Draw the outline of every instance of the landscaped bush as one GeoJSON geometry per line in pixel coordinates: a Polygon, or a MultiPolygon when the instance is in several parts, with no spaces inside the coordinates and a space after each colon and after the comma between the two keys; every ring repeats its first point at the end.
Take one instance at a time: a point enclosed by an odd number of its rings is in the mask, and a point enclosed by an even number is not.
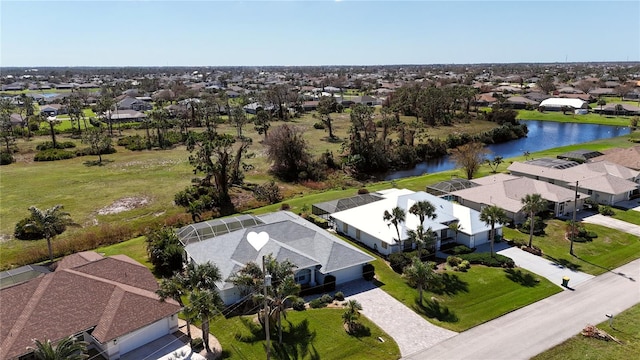
{"type": "Polygon", "coordinates": [[[611,207],[609,206],[602,206],[600,209],[600,214],[607,216],[613,216],[615,213],[611,207]]]}
{"type": "Polygon", "coordinates": [[[197,353],[203,350],[204,348],[204,342],[202,338],[196,338],[191,340],[190,345],[193,351],[197,353]]]}
{"type": "Polygon", "coordinates": [[[0,152],[0,165],[7,165],[12,163],[15,161],[13,155],[9,153],[5,152],[0,152]]]}
{"type": "Polygon", "coordinates": [[[363,267],[363,278],[367,281],[372,281],[375,275],[375,269],[374,265],[370,264],[365,264],[363,267]]]}
{"type": "Polygon", "coordinates": [[[307,215],[306,219],[316,225],[324,229],[326,229],[330,226],[327,220],[313,214],[308,214],[310,215],[307,215]]]}
{"type": "Polygon", "coordinates": [[[290,206],[288,203],[285,203],[281,204],[280,210],[286,211],[290,210],[291,207],[290,206]]]}
{"type": "Polygon", "coordinates": [[[339,291],[335,293],[333,298],[334,300],[343,301],[345,297],[343,293],[344,292],[339,291]]]}
{"type": "Polygon", "coordinates": [[[48,149],[43,151],[38,152],[34,157],[34,161],[51,161],[69,159],[74,157],[75,155],[74,153],[66,150],[56,149],[48,149]]]}
{"type": "Polygon", "coordinates": [[[297,311],[303,311],[306,309],[305,305],[305,301],[301,298],[296,298],[292,303],[292,308],[297,311]]]}
{"type": "Polygon", "coordinates": [[[492,267],[500,267],[511,268],[515,266],[514,262],[511,258],[498,254],[494,254],[493,258],[490,253],[472,253],[470,254],[462,254],[458,256],[464,260],[468,260],[470,264],[479,264],[492,267]]]}
{"type": "MultiPolygon", "coordinates": [[[[56,149],[62,149],[75,148],[76,144],[73,142],[56,142],[56,149]]],[[[52,142],[48,141],[45,142],[40,144],[36,146],[36,150],[41,151],[52,149],[54,148],[52,142]]]]}
{"type": "Polygon", "coordinates": [[[309,306],[312,308],[316,309],[317,308],[321,308],[326,307],[327,303],[323,302],[320,297],[315,299],[309,302],[309,306]]]}
{"type": "Polygon", "coordinates": [[[368,194],[369,192],[369,190],[365,188],[359,188],[357,194],[359,195],[368,194]]]}
{"type": "Polygon", "coordinates": [[[335,276],[331,275],[327,275],[326,277],[325,275],[324,281],[323,288],[324,286],[324,291],[329,292],[334,291],[335,289],[336,284],[336,280],[335,276]]]}
{"type": "Polygon", "coordinates": [[[446,260],[447,264],[452,267],[456,267],[457,266],[462,262],[462,258],[455,256],[448,256],[446,260]]]}
{"type": "Polygon", "coordinates": [[[458,245],[451,248],[449,248],[445,250],[442,249],[440,250],[444,252],[451,255],[457,255],[471,253],[475,251],[475,248],[470,248],[464,245],[458,245]]]}
{"type": "Polygon", "coordinates": [[[396,272],[400,274],[402,274],[405,267],[411,264],[412,261],[410,257],[405,253],[400,252],[398,253],[392,253],[389,257],[389,262],[392,269],[396,272]]]}
{"type": "MultiPolygon", "coordinates": [[[[84,148],[76,150],[75,155],[79,157],[84,156],[93,155],[98,156],[97,152],[93,149],[89,147],[85,148],[84,148]]],[[[103,155],[108,154],[112,154],[116,152],[116,149],[113,147],[109,147],[109,148],[102,150],[101,154],[103,155]]]]}
{"type": "Polygon", "coordinates": [[[587,237],[591,239],[597,238],[598,236],[596,232],[591,231],[587,233],[587,237]]]}
{"type": "MultiPolygon", "coordinates": [[[[536,235],[539,235],[544,233],[544,229],[546,225],[542,220],[542,218],[538,216],[534,216],[535,222],[535,224],[533,233],[536,235]]],[[[528,218],[522,225],[519,230],[524,233],[529,234],[530,230],[530,219],[528,218]]]]}

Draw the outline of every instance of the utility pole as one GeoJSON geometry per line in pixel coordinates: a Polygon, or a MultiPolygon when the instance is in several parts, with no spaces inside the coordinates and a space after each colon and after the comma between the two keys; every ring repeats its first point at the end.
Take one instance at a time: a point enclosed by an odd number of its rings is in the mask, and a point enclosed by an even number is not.
{"type": "Polygon", "coordinates": [[[579,182],[577,180],[576,183],[574,201],[574,207],[573,214],[572,227],[570,239],[570,254],[575,257],[573,249],[574,240],[576,229],[576,214],[578,203],[577,205],[578,193],[578,186],[579,182]]]}
{"type": "Polygon", "coordinates": [[[270,360],[270,333],[269,320],[270,312],[268,304],[267,293],[267,289],[271,284],[271,275],[266,272],[266,258],[263,254],[262,261],[262,266],[264,277],[264,306],[265,326],[266,348],[266,359],[270,360]]]}

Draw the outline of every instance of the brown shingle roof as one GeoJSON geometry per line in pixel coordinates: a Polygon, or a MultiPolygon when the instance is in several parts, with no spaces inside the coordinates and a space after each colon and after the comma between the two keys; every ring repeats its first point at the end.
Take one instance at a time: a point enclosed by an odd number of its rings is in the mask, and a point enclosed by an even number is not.
{"type": "Polygon", "coordinates": [[[88,329],[95,328],[92,334],[97,340],[103,343],[127,334],[178,312],[181,308],[173,301],[159,302],[157,296],[154,292],[158,287],[154,277],[148,269],[141,265],[134,265],[130,259],[125,261],[112,257],[93,261],[73,268],[59,268],[57,271],[21,284],[2,289],[0,293],[0,358],[11,359],[27,352],[26,348],[33,345],[32,339],[50,339],[54,342],[66,336],[73,335],[88,329]]]}
{"type": "Polygon", "coordinates": [[[609,162],[624,166],[628,168],[636,170],[640,170],[640,145],[639,145],[624,149],[622,148],[617,148],[604,151],[604,155],[590,159],[594,162],[599,161],[609,161],[609,162]]]}

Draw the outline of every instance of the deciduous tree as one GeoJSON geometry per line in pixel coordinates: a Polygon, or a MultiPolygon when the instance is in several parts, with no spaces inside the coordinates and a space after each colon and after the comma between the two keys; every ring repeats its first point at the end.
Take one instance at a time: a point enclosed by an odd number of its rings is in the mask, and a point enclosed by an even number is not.
{"type": "Polygon", "coordinates": [[[488,154],[488,150],[485,149],[482,143],[475,142],[473,143],[466,144],[452,150],[451,155],[457,166],[462,168],[466,175],[467,179],[471,180],[482,164],[485,160],[485,156],[488,154]]]}

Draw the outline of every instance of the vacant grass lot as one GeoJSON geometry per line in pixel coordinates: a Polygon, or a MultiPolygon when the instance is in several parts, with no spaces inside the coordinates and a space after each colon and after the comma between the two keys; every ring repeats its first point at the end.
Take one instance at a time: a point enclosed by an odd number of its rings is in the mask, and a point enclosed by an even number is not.
{"type": "Polygon", "coordinates": [[[612,341],[609,342],[585,337],[579,334],[557,346],[536,356],[531,359],[538,360],[607,360],[630,359],[637,358],[640,353],[640,303],[614,317],[613,324],[613,328],[609,327],[608,321],[598,324],[597,327],[605,331],[622,342],[622,344],[618,344],[612,341]]]}
{"type": "MultiPolygon", "coordinates": [[[[369,329],[370,335],[358,337],[347,334],[343,327],[342,317],[343,309],[327,308],[323,309],[310,309],[300,312],[291,310],[287,311],[287,319],[282,321],[283,329],[283,345],[278,345],[277,340],[277,335],[272,335],[273,357],[281,359],[318,359],[329,360],[354,359],[374,359],[387,360],[398,359],[400,355],[399,348],[393,339],[364,316],[360,316],[360,322],[369,329]],[[378,337],[382,337],[386,342],[377,341],[378,337]],[[287,356],[277,356],[283,353],[287,356]]],[[[223,351],[223,359],[260,359],[265,357],[265,348],[264,333],[260,325],[254,322],[254,316],[228,318],[218,317],[211,324],[211,331],[220,341],[223,351]]]]}
{"type": "MultiPolygon", "coordinates": [[[[575,258],[569,254],[570,242],[564,238],[566,223],[559,220],[546,220],[547,225],[544,235],[534,236],[533,245],[540,247],[543,251],[545,257],[576,270],[594,275],[598,275],[629,262],[640,257],[640,240],[636,236],[594,224],[585,224],[586,230],[595,232],[598,236],[591,242],[580,243],[574,242],[575,258]]],[[[516,239],[528,242],[529,236],[514,229],[504,228],[504,236],[508,239],[516,239]]]]}

